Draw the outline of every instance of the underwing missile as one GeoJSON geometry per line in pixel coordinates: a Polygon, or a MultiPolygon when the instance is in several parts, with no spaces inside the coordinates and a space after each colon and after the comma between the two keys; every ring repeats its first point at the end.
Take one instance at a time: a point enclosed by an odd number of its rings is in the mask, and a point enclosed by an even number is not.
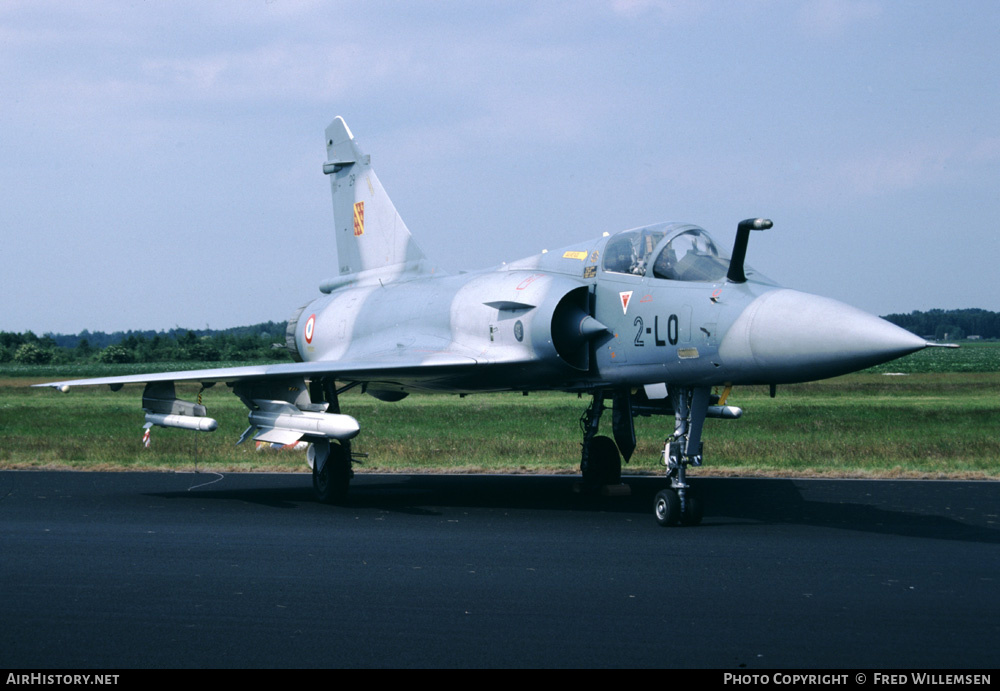
{"type": "Polygon", "coordinates": [[[724,405],[726,406],[708,406],[706,416],[710,418],[727,419],[737,419],[741,417],[743,412],[741,408],[734,406],[724,405]]]}
{"type": "Polygon", "coordinates": [[[218,426],[218,422],[214,419],[208,417],[147,412],[145,415],[147,426],[154,425],[162,427],[170,427],[198,431],[214,431],[218,426]]]}
{"type": "Polygon", "coordinates": [[[303,436],[318,437],[339,440],[347,440],[356,436],[360,428],[358,422],[350,415],[303,411],[293,405],[283,401],[254,400],[259,409],[250,411],[248,418],[251,425],[264,431],[255,436],[255,440],[288,443],[296,441],[303,436]]]}

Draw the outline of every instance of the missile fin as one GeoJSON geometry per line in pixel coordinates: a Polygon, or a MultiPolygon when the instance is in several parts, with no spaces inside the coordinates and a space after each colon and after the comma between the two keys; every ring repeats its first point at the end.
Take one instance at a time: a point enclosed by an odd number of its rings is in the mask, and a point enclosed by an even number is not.
{"type": "Polygon", "coordinates": [[[296,443],[303,436],[303,432],[286,429],[272,428],[265,429],[255,436],[253,440],[283,445],[296,443]]]}

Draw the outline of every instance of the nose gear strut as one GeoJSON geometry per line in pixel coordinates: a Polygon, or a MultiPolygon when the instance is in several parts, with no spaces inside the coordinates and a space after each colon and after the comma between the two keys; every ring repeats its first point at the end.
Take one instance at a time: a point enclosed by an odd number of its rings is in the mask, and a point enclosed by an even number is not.
{"type": "Polygon", "coordinates": [[[702,461],[702,449],[701,434],[710,401],[710,389],[706,387],[669,387],[668,392],[675,415],[675,432],[665,440],[662,457],[672,487],[659,491],[654,499],[654,511],[657,522],[662,526],[671,526],[680,523],[684,525],[697,525],[702,521],[703,507],[700,499],[693,495],[686,481],[687,465],[700,466],[702,461]]]}

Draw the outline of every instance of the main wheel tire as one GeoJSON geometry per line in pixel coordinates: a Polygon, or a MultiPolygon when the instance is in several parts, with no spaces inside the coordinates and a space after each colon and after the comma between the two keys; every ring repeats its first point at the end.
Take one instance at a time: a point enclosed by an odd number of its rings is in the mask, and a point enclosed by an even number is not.
{"type": "Polygon", "coordinates": [[[615,443],[609,436],[597,436],[590,440],[586,460],[581,462],[581,470],[585,485],[595,488],[607,485],[616,485],[621,483],[621,456],[615,443]]]}
{"type": "Polygon", "coordinates": [[[324,503],[341,503],[346,500],[352,475],[350,460],[344,448],[339,444],[325,441],[314,442],[309,450],[313,473],[313,487],[318,500],[324,503]]]}
{"type": "Polygon", "coordinates": [[[665,489],[657,493],[654,502],[654,514],[657,521],[660,526],[665,527],[673,526],[677,524],[680,517],[680,499],[676,492],[672,489],[665,489]]]}

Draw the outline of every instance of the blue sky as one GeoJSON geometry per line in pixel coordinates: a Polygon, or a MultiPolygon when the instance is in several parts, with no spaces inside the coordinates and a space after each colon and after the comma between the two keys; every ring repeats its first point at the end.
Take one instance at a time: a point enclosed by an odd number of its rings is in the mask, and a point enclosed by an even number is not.
{"type": "Polygon", "coordinates": [[[344,116],[421,247],[447,269],[483,268],[616,230],[667,220],[697,222],[729,246],[740,219],[767,215],[776,226],[752,239],[747,263],[787,286],[832,297],[879,314],[917,309],[973,307],[1000,310],[1000,50],[1000,3],[833,0],[542,2],[87,2],[8,0],[0,5],[0,267],[0,330],[45,332],[222,327],[286,318],[336,272],[328,181],[322,173],[324,128],[335,115],[344,116]]]}

